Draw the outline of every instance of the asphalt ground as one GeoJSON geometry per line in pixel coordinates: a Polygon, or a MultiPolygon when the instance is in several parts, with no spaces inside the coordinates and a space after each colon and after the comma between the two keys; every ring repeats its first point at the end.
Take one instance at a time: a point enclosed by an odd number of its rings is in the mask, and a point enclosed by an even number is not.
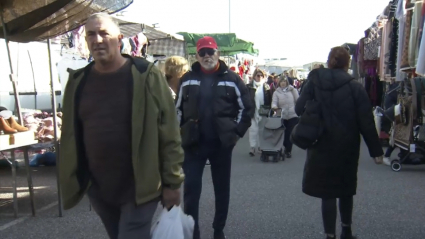
{"type": "MultiPolygon", "coordinates": [[[[299,238],[324,239],[321,218],[321,200],[302,194],[301,184],[306,152],[294,147],[292,159],[277,163],[264,163],[259,160],[259,155],[252,157],[248,156],[249,148],[247,136],[236,145],[233,156],[230,213],[225,231],[228,239],[295,239],[299,238]]],[[[367,148],[363,144],[361,154],[358,178],[358,190],[355,200],[353,224],[353,231],[362,239],[425,239],[425,166],[404,166],[401,172],[393,172],[388,166],[376,165],[369,157],[367,148]]],[[[12,184],[10,168],[4,167],[0,169],[0,239],[60,239],[107,238],[106,233],[97,215],[89,209],[87,197],[75,208],[65,211],[63,217],[58,217],[55,167],[31,168],[35,190],[35,200],[37,211],[36,217],[30,216],[29,199],[25,173],[23,169],[18,170],[19,201],[19,219],[14,219],[11,189],[12,184]]],[[[210,171],[206,165],[203,182],[203,190],[200,206],[200,223],[202,238],[212,238],[212,224],[214,212],[214,196],[210,171]]],[[[397,156],[395,151],[393,157],[397,156]]]]}

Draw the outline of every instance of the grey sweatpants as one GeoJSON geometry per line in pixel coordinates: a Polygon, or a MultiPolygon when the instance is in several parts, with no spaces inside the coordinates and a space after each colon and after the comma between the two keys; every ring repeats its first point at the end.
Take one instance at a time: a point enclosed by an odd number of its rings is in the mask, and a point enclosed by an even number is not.
{"type": "Polygon", "coordinates": [[[120,206],[112,205],[98,198],[89,196],[90,201],[94,210],[99,216],[103,223],[110,238],[111,239],[150,239],[150,232],[152,220],[158,205],[159,200],[155,200],[138,206],[134,203],[128,203],[120,206]]]}

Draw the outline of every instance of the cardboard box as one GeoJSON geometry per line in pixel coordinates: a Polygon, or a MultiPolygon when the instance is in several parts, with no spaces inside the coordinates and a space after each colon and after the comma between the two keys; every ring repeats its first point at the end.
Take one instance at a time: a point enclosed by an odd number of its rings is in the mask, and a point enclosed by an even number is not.
{"type": "Polygon", "coordinates": [[[9,150],[11,149],[29,145],[37,144],[38,142],[35,138],[35,133],[32,131],[29,131],[25,132],[20,132],[12,134],[8,134],[0,135],[0,151],[9,150]]]}
{"type": "Polygon", "coordinates": [[[32,131],[28,131],[24,132],[20,132],[9,135],[14,139],[11,139],[11,145],[24,145],[29,144],[35,140],[35,133],[32,131]]]}
{"type": "Polygon", "coordinates": [[[9,134],[3,134],[5,135],[0,135],[0,148],[11,145],[12,142],[11,142],[12,136],[11,138],[9,134]]]}

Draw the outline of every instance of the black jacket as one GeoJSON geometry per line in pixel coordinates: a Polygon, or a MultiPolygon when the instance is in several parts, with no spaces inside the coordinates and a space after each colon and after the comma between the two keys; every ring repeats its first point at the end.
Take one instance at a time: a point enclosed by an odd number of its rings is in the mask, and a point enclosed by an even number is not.
{"type": "MultiPolygon", "coordinates": [[[[236,73],[229,70],[226,64],[221,60],[218,71],[214,73],[215,81],[211,89],[214,93],[213,111],[214,119],[214,129],[218,134],[221,142],[223,146],[231,146],[235,145],[239,137],[243,137],[246,132],[251,125],[251,116],[254,109],[247,89],[244,83],[236,73]]],[[[176,99],[176,108],[181,127],[191,120],[197,120],[202,121],[198,114],[198,100],[200,84],[205,75],[201,70],[201,65],[197,62],[192,65],[192,70],[186,73],[181,79],[179,90],[176,99]]],[[[183,139],[188,137],[182,136],[183,139]]],[[[184,134],[188,132],[181,132],[184,134]]]]}
{"type": "Polygon", "coordinates": [[[355,81],[347,72],[337,69],[316,69],[309,74],[308,79],[301,95],[296,104],[295,110],[298,115],[302,114],[307,101],[314,99],[321,102],[325,131],[323,135],[315,146],[307,150],[307,160],[305,164],[303,182],[303,192],[311,196],[322,198],[336,198],[355,195],[357,186],[357,175],[360,147],[360,134],[362,135],[369,149],[370,156],[375,157],[382,156],[383,152],[379,140],[376,128],[375,127],[371,104],[366,91],[361,84],[355,81]]]}

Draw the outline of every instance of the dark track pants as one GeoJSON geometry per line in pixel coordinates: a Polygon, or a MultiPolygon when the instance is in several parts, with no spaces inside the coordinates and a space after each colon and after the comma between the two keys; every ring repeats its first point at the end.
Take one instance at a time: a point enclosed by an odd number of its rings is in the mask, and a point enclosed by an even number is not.
{"type": "Polygon", "coordinates": [[[199,204],[202,188],[202,178],[207,159],[210,161],[211,167],[211,172],[215,195],[215,215],[213,225],[214,231],[222,231],[225,226],[227,218],[229,206],[230,192],[231,162],[233,147],[225,148],[221,147],[220,144],[210,144],[202,143],[198,150],[190,151],[185,151],[185,158],[183,168],[185,174],[184,191],[184,210],[186,214],[190,215],[194,218],[195,222],[194,239],[200,239],[200,234],[198,221],[199,209],[199,204]]]}

